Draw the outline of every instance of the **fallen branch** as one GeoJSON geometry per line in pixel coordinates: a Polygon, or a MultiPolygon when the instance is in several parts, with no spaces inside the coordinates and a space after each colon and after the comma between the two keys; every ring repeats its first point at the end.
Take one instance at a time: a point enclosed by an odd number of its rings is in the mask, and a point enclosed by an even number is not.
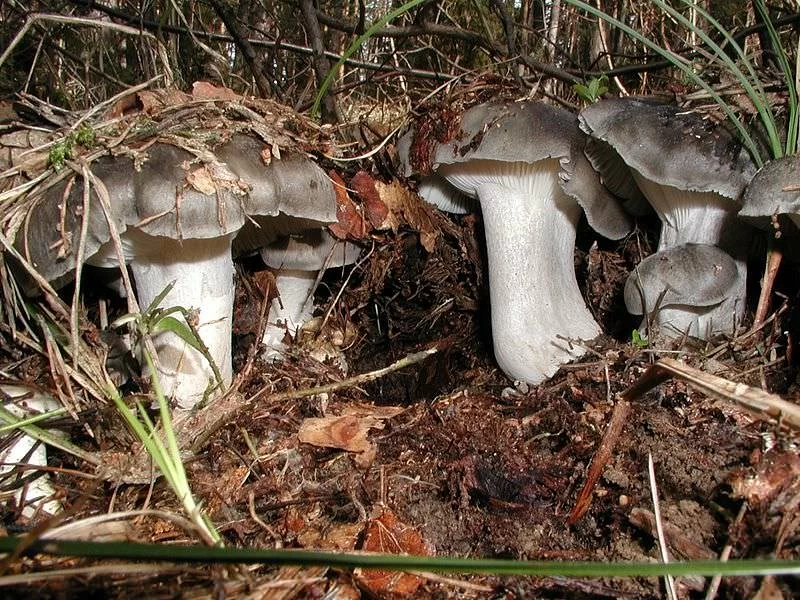
{"type": "Polygon", "coordinates": [[[800,406],[783,399],[779,396],[745,384],[733,382],[723,378],[709,374],[672,359],[662,359],[647,370],[642,377],[620,396],[628,401],[638,397],[672,377],[678,378],[690,384],[709,396],[732,402],[743,408],[758,418],[768,418],[783,427],[800,432],[800,406]]]}

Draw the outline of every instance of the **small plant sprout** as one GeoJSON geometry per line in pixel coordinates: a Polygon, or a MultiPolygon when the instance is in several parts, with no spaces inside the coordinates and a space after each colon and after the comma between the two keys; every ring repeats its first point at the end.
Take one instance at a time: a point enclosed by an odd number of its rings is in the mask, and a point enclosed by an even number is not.
{"type": "Polygon", "coordinates": [[[142,313],[125,315],[114,322],[112,327],[121,327],[128,324],[132,325],[139,341],[140,352],[146,366],[145,372],[150,380],[160,420],[160,431],[151,419],[147,408],[137,401],[134,409],[130,408],[112,386],[107,386],[114,402],[128,426],[147,450],[167,482],[181,502],[188,517],[195,525],[202,539],[209,545],[221,545],[221,539],[213,525],[194,498],[189,486],[176,434],[173,428],[171,410],[162,388],[153,356],[146,341],[152,336],[168,330],[206,357],[219,380],[219,372],[202,340],[192,324],[193,320],[186,309],[179,307],[162,309],[158,306],[171,291],[172,283],[158,294],[151,305],[142,313]],[[184,321],[170,315],[182,313],[184,321]]]}
{"type": "Polygon", "coordinates": [[[599,77],[591,78],[587,84],[577,83],[573,84],[573,89],[578,96],[587,103],[596,103],[609,89],[607,75],[604,74],[599,77]]]}

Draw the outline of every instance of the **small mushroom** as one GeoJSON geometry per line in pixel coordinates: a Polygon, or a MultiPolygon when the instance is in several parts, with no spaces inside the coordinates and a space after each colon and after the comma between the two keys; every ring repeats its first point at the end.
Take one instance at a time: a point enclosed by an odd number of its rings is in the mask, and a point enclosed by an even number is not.
{"type": "Polygon", "coordinates": [[[670,338],[685,334],[706,339],[708,332],[728,328],[719,322],[730,323],[736,319],[735,297],[730,296],[737,286],[738,270],[735,261],[726,253],[713,245],[688,243],[670,247],[643,259],[627,279],[624,291],[624,300],[629,313],[636,315],[646,315],[639,330],[648,331],[648,324],[659,325],[659,331],[670,338]]]}
{"type": "Polygon", "coordinates": [[[239,135],[217,150],[217,155],[250,186],[245,210],[251,218],[233,242],[234,255],[259,252],[266,265],[277,270],[276,285],[280,297],[272,303],[263,342],[266,346],[265,356],[270,359],[277,358],[286,349],[283,340],[287,331],[293,334],[311,316],[308,301],[312,297],[318,272],[324,267],[354,263],[360,249],[352,244],[339,243],[323,228],[336,222],[336,197],[332,181],[314,162],[299,154],[288,154],[281,158],[265,157],[265,145],[252,137],[239,135]]]}
{"type": "Polygon", "coordinates": [[[743,198],[743,206],[739,215],[756,226],[771,232],[774,236],[770,244],[759,300],[754,319],[753,327],[758,327],[766,318],[769,308],[769,302],[774,281],[784,254],[800,256],[798,229],[800,225],[800,155],[790,155],[769,162],[758,171],[746,189],[743,198]],[[794,227],[781,222],[781,216],[793,223],[794,227]]]}
{"type": "MultiPolygon", "coordinates": [[[[745,307],[746,275],[746,256],[749,249],[750,229],[736,218],[742,192],[755,172],[755,167],[742,145],[724,128],[694,112],[676,107],[633,98],[603,100],[584,109],[579,116],[581,127],[591,136],[608,144],[628,166],[637,185],[657,213],[662,223],[658,251],[686,243],[713,244],[726,251],[736,262],[739,275],[737,284],[731,293],[736,299],[737,321],[741,319],[745,307]]],[[[735,321],[728,320],[716,323],[726,331],[730,331],[735,321]]]]}
{"type": "Polygon", "coordinates": [[[263,341],[267,348],[267,359],[277,358],[285,348],[283,341],[287,333],[296,336],[298,330],[311,318],[313,309],[313,296],[320,271],[325,269],[344,266],[354,263],[360,253],[360,248],[353,244],[338,240],[325,230],[317,228],[298,235],[285,236],[259,251],[263,261],[269,267],[276,270],[276,285],[280,296],[272,301],[269,313],[268,322],[263,341]]]}
{"type": "Polygon", "coordinates": [[[630,230],[630,221],[602,184],[583,154],[585,136],[578,130],[576,117],[563,109],[533,102],[501,102],[478,105],[463,114],[457,139],[435,145],[430,161],[435,172],[466,195],[479,200],[484,223],[487,248],[494,354],[501,369],[511,378],[535,384],[553,375],[560,365],[583,354],[584,349],[572,341],[593,339],[601,330],[589,311],[579,290],[574,271],[574,245],[577,223],[583,208],[592,227],[603,235],[617,240],[630,230]]]}

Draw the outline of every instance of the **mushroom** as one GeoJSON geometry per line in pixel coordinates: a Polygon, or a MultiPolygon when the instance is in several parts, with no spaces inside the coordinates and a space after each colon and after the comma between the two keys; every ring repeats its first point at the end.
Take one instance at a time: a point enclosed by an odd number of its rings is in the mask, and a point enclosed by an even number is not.
{"type": "Polygon", "coordinates": [[[730,294],[736,288],[739,276],[736,263],[727,253],[713,245],[688,243],[671,247],[644,258],[629,276],[624,289],[624,300],[629,313],[636,315],[645,315],[639,330],[649,331],[648,325],[658,325],[660,331],[671,337],[687,334],[695,337],[706,338],[708,330],[718,330],[721,322],[733,322],[736,317],[735,297],[730,294]]]}
{"type": "Polygon", "coordinates": [[[728,252],[737,263],[738,282],[731,292],[736,300],[736,319],[717,323],[722,329],[716,331],[730,331],[734,323],[741,319],[745,305],[746,271],[746,255],[749,248],[750,228],[737,220],[736,214],[742,192],[756,169],[743,147],[728,131],[696,113],[675,107],[632,98],[603,100],[584,109],[579,116],[581,126],[589,135],[610,145],[628,166],[637,185],[657,213],[662,223],[658,251],[686,243],[713,244],[728,252]]]}
{"type": "MultiPolygon", "coordinates": [[[[224,165],[208,154],[202,159],[172,145],[158,143],[150,146],[140,170],[135,167],[133,159],[104,157],[95,162],[92,170],[108,191],[112,219],[121,239],[125,259],[134,277],[140,308],[146,309],[169,284],[175,284],[162,301],[161,307],[179,306],[197,311],[196,329],[220,371],[223,386],[229,384],[232,376],[231,357],[231,325],[234,287],[231,240],[244,223],[241,198],[244,194],[236,176],[224,165]]],[[[31,208],[17,243],[24,255],[43,276],[58,286],[71,277],[75,269],[83,221],[83,185],[81,181],[65,198],[65,185],[53,187],[31,208]]],[[[213,371],[205,358],[174,333],[165,330],[153,336],[157,357],[159,379],[166,394],[175,398],[179,408],[190,409],[212,389],[213,371]]],[[[93,195],[87,216],[83,255],[88,264],[104,267],[119,266],[117,253],[99,198],[93,195]]]]}
{"type": "Polygon", "coordinates": [[[478,206],[474,198],[468,197],[446,181],[443,177],[436,173],[420,174],[416,173],[411,158],[412,146],[416,133],[415,128],[410,128],[397,141],[396,150],[401,174],[406,178],[417,177],[418,181],[417,193],[422,199],[443,211],[454,214],[465,214],[476,211],[478,206]]]}
{"type": "Polygon", "coordinates": [[[800,155],[795,154],[771,161],[762,167],[755,175],[745,190],[742,201],[743,205],[739,215],[751,219],[763,227],[768,220],[772,220],[773,216],[784,215],[793,222],[795,226],[800,227],[800,155]]]}
{"type": "Polygon", "coordinates": [[[264,343],[267,347],[266,358],[276,358],[285,347],[283,341],[287,332],[293,336],[312,317],[313,297],[320,271],[329,268],[345,266],[355,262],[360,252],[360,248],[350,243],[338,240],[325,230],[318,228],[305,231],[299,235],[285,236],[272,244],[260,249],[259,253],[267,266],[277,271],[275,283],[280,296],[274,299],[270,308],[267,327],[264,336],[264,343]]]}
{"type": "Polygon", "coordinates": [[[782,242],[770,244],[760,297],[754,320],[754,327],[758,326],[767,316],[771,291],[784,251],[789,250],[789,254],[799,256],[797,228],[786,237],[787,228],[780,223],[780,215],[784,216],[796,226],[800,228],[800,159],[800,155],[795,154],[771,161],[762,167],[756,174],[745,190],[743,197],[743,206],[739,215],[758,227],[774,231],[774,238],[780,238],[782,242]]]}
{"type": "Polygon", "coordinates": [[[585,350],[571,342],[595,338],[601,331],[582,298],[574,272],[574,244],[577,224],[583,207],[590,225],[603,235],[618,240],[630,230],[630,222],[613,197],[605,190],[582,152],[586,137],[578,130],[576,117],[563,109],[532,102],[478,104],[463,114],[458,138],[435,145],[429,162],[437,174],[465,194],[480,201],[487,247],[492,329],[495,357],[502,370],[511,378],[535,385],[554,374],[560,365],[583,354],[585,350]]]}
{"type": "MultiPolygon", "coordinates": [[[[39,511],[53,515],[62,512],[61,502],[55,496],[55,489],[47,472],[32,474],[26,470],[20,477],[26,478],[25,482],[19,481],[19,486],[14,493],[18,504],[23,505],[22,514],[30,519],[39,511]]],[[[4,408],[18,418],[24,418],[61,408],[61,404],[55,398],[29,386],[3,382],[0,386],[0,394],[4,408]]],[[[12,441],[0,453],[0,475],[10,472],[19,463],[43,467],[47,465],[47,452],[45,444],[26,434],[20,433],[19,438],[12,441]]]]}
{"type": "Polygon", "coordinates": [[[274,155],[263,142],[251,136],[236,134],[229,142],[215,149],[216,155],[247,185],[248,193],[244,200],[244,209],[248,217],[247,222],[234,240],[233,251],[235,256],[251,253],[275,241],[281,236],[299,233],[305,230],[322,228],[337,221],[337,205],[333,182],[319,166],[303,154],[285,152],[280,158],[274,155]]]}
{"type": "Polygon", "coordinates": [[[264,159],[264,144],[247,136],[234,136],[230,142],[217,150],[218,156],[244,180],[250,182],[249,196],[246,201],[246,212],[251,218],[233,242],[235,256],[259,251],[266,265],[278,270],[276,282],[280,299],[273,300],[263,341],[266,346],[265,356],[270,359],[277,358],[285,348],[283,341],[286,331],[294,333],[311,314],[307,301],[313,294],[318,272],[326,266],[338,266],[353,263],[361,250],[352,244],[342,244],[335,249],[336,240],[323,228],[337,221],[335,192],[332,181],[315,163],[300,154],[290,154],[279,159],[272,157],[267,163],[264,159]]]}

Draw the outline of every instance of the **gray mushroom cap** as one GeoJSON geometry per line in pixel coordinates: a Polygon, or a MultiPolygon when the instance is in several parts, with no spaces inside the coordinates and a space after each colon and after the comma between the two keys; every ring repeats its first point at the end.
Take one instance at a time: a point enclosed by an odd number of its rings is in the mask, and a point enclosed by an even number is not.
{"type": "Polygon", "coordinates": [[[658,215],[662,224],[658,247],[659,252],[689,243],[716,245],[729,254],[736,263],[738,274],[736,285],[730,291],[730,299],[720,310],[727,311],[730,306],[737,317],[724,319],[729,331],[743,315],[746,293],[747,264],[746,259],[752,235],[750,228],[737,218],[741,194],[756,170],[754,165],[740,142],[724,128],[694,112],[635,98],[621,98],[601,101],[585,109],[580,116],[582,126],[592,137],[609,144],[629,167],[636,183],[658,215]]]}
{"type": "MultiPolygon", "coordinates": [[[[237,193],[241,192],[235,184],[236,178],[225,166],[217,162],[204,163],[188,152],[167,144],[155,144],[147,149],[147,159],[138,171],[131,157],[102,157],[92,163],[90,168],[108,192],[112,218],[117,230],[123,237],[123,246],[129,259],[134,247],[125,243],[124,234],[130,226],[148,235],[176,239],[207,239],[229,235],[241,228],[245,219],[237,193]],[[190,183],[192,173],[200,170],[214,189],[214,193],[205,193],[190,183]]],[[[75,269],[82,222],[84,181],[77,176],[66,199],[67,181],[56,185],[35,201],[16,239],[16,245],[43,277],[58,287],[69,281],[75,269]]],[[[97,266],[117,266],[117,261],[106,216],[95,189],[91,195],[84,259],[97,266]]],[[[28,293],[36,288],[29,282],[28,293]]]]}
{"type": "Polygon", "coordinates": [[[654,309],[662,293],[660,307],[680,305],[686,306],[705,307],[717,305],[725,300],[735,285],[738,277],[736,263],[727,253],[712,245],[691,243],[672,247],[647,257],[636,267],[627,280],[624,291],[624,300],[629,313],[639,315],[654,309]]]}
{"type": "Polygon", "coordinates": [[[317,271],[323,268],[331,268],[343,266],[354,263],[360,254],[361,248],[353,244],[338,240],[331,235],[326,229],[307,230],[298,235],[283,236],[271,244],[260,249],[259,254],[266,265],[271,268],[278,269],[309,271],[317,271]]]}
{"type": "Polygon", "coordinates": [[[488,160],[498,163],[523,163],[532,164],[549,159],[557,159],[561,167],[560,177],[562,190],[582,207],[591,226],[602,235],[611,239],[620,239],[631,230],[630,220],[616,200],[601,183],[598,175],[583,153],[587,137],[578,129],[576,116],[564,109],[536,102],[497,102],[478,105],[465,112],[461,121],[461,136],[451,142],[437,146],[432,161],[435,170],[443,166],[456,165],[477,160],[488,160]]]}
{"type": "Polygon", "coordinates": [[[324,171],[314,162],[302,154],[288,153],[279,158],[273,156],[265,157],[267,145],[256,138],[238,133],[215,150],[218,157],[247,184],[248,194],[243,203],[243,210],[250,218],[235,239],[233,245],[234,256],[251,252],[271,243],[281,236],[301,232],[307,229],[323,227],[336,221],[336,196],[333,183],[324,171]]]}
{"type": "Polygon", "coordinates": [[[743,208],[738,215],[751,218],[770,217],[774,215],[785,214],[789,216],[796,225],[800,226],[800,155],[790,155],[768,163],[757,172],[745,191],[743,198],[743,208]]]}
{"type": "Polygon", "coordinates": [[[716,333],[730,333],[742,310],[739,289],[742,283],[736,261],[723,251],[713,245],[688,243],[671,247],[644,259],[627,280],[624,292],[624,299],[629,312],[633,314],[647,314],[639,328],[645,332],[651,323],[659,326],[659,332],[667,338],[679,337],[685,334],[705,339],[716,333]]]}
{"type": "Polygon", "coordinates": [[[582,110],[580,117],[581,127],[593,137],[606,142],[619,154],[626,164],[650,181],[688,191],[714,192],[732,200],[738,199],[755,171],[755,166],[741,144],[725,129],[695,113],[672,106],[628,97],[600,101],[582,110]]]}

